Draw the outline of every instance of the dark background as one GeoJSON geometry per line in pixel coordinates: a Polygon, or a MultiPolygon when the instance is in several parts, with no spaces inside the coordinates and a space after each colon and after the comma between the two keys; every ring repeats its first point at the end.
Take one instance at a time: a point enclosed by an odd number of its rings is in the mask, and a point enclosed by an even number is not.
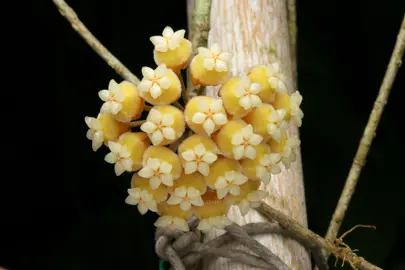
{"type": "MultiPolygon", "coordinates": [[[[96,116],[101,104],[96,93],[107,86],[110,79],[122,80],[79,36],[60,15],[51,1],[35,1],[27,3],[16,2],[17,7],[3,8],[5,16],[11,16],[4,24],[3,44],[10,48],[3,50],[2,61],[6,73],[2,73],[2,153],[1,157],[2,171],[0,193],[0,265],[13,269],[158,269],[158,259],[154,252],[154,214],[141,216],[136,209],[124,204],[130,176],[115,177],[112,166],[103,161],[105,148],[94,154],[85,135],[87,128],[84,122],[84,116],[96,116]]],[[[342,1],[300,0],[298,4],[298,57],[299,89],[304,98],[302,106],[305,115],[301,131],[302,149],[309,227],[320,235],[325,233],[339,196],[384,74],[405,9],[405,1],[342,1]]],[[[404,123],[404,73],[402,69],[397,78],[354,197],[342,227],[342,232],[357,224],[373,224],[378,230],[360,229],[344,239],[351,247],[360,249],[360,255],[385,269],[405,269],[404,249],[405,210],[403,164],[405,146],[400,128],[404,123]]],[[[95,36],[138,77],[142,66],[153,66],[151,35],[159,34],[167,24],[176,29],[187,27],[185,1],[144,1],[124,0],[114,1],[77,0],[68,2],[95,36]]]]}

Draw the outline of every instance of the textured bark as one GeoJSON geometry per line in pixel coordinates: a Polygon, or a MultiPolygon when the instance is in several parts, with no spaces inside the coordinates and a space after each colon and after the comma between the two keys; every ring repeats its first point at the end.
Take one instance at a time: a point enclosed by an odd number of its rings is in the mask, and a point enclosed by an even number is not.
{"type": "MultiPolygon", "coordinates": [[[[208,46],[216,42],[226,51],[233,53],[233,58],[231,62],[231,74],[235,76],[246,73],[249,68],[258,64],[268,64],[275,61],[279,61],[283,71],[289,79],[288,84],[290,92],[294,92],[287,19],[287,12],[286,1],[280,0],[212,0],[210,27],[208,46]]],[[[270,184],[265,189],[272,195],[265,202],[293,218],[306,228],[307,222],[301,160],[299,152],[297,160],[288,171],[283,169],[282,173],[273,178],[270,184]]],[[[261,243],[277,255],[292,269],[311,269],[309,253],[296,242],[277,235],[265,235],[254,237],[261,243]]],[[[236,263],[224,258],[212,258],[204,261],[204,269],[257,269],[236,263]]],[[[252,209],[246,216],[241,216],[238,207],[232,207],[228,215],[231,220],[241,225],[252,222],[262,222],[267,220],[252,209]]],[[[204,236],[204,240],[208,241],[222,234],[224,231],[216,230],[204,236]]],[[[219,87],[207,87],[206,95],[215,97],[219,87]]],[[[291,125],[289,130],[290,134],[298,134],[298,129],[291,125]]]]}

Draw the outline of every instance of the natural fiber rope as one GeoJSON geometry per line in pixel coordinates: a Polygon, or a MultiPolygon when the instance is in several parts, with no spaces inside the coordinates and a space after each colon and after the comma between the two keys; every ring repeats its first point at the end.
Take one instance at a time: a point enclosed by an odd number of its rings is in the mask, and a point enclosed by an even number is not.
{"type": "MultiPolygon", "coordinates": [[[[252,223],[241,226],[233,224],[224,228],[226,233],[206,243],[200,243],[195,230],[198,224],[198,220],[192,220],[190,223],[190,231],[186,232],[165,228],[158,228],[156,231],[156,241],[155,248],[156,252],[161,259],[169,262],[173,270],[182,270],[191,269],[206,255],[224,257],[243,264],[264,269],[285,270],[289,269],[285,263],[271,251],[256,240],[250,236],[262,234],[277,234],[294,239],[310,250],[314,254],[320,254],[320,250],[291,232],[281,227],[278,223],[270,222],[252,223]],[[251,253],[240,250],[232,249],[234,243],[240,244],[250,249],[251,253]]],[[[326,262],[315,260],[320,270],[324,270],[328,269],[326,262]]]]}

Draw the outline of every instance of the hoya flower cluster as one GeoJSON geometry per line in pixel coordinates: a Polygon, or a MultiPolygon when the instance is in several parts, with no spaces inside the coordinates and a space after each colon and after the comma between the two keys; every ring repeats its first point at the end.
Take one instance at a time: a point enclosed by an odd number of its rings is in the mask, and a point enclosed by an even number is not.
{"type": "Polygon", "coordinates": [[[174,31],[171,27],[166,27],[161,35],[152,36],[150,40],[154,47],[153,55],[156,67],[142,67],[143,78],[138,86],[124,80],[120,84],[111,79],[107,89],[98,92],[101,103],[100,112],[97,117],[85,117],[88,128],[87,137],[91,141],[94,152],[104,145],[110,149],[104,160],[112,165],[117,176],[129,171],[133,176],[125,203],[136,206],[141,214],[151,211],[160,215],[155,224],[158,227],[168,227],[189,231],[187,220],[194,216],[200,219],[199,230],[206,231],[215,228],[223,228],[232,222],[226,217],[230,205],[237,205],[244,216],[252,207],[257,207],[268,194],[259,189],[262,184],[267,185],[273,176],[290,167],[295,160],[297,149],[300,143],[298,137],[288,134],[289,125],[301,126],[303,114],[300,108],[302,98],[299,92],[289,95],[285,77],[277,63],[266,66],[258,64],[240,77],[231,77],[229,71],[230,53],[222,51],[218,43],[206,48],[198,48],[198,53],[192,57],[192,43],[185,38],[185,30],[174,31]],[[180,71],[188,67],[193,85],[212,86],[220,85],[219,98],[200,96],[192,97],[182,109],[178,102],[184,90],[180,71]],[[145,118],[140,119],[144,111],[145,118]]]}

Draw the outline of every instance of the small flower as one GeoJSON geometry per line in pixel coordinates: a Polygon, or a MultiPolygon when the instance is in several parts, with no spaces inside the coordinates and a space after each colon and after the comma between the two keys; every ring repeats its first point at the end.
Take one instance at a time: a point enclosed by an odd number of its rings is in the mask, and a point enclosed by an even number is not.
{"type": "Polygon", "coordinates": [[[175,131],[173,128],[174,118],[172,114],[163,114],[159,112],[159,111],[155,109],[151,109],[151,110],[148,116],[149,121],[148,121],[141,125],[141,130],[147,133],[150,138],[153,145],[158,145],[162,143],[165,138],[169,140],[174,140],[176,137],[175,131]]]}
{"type": "Polygon", "coordinates": [[[153,198],[152,194],[150,194],[147,190],[143,190],[139,188],[132,188],[127,190],[129,195],[126,199],[125,202],[128,204],[133,205],[137,205],[139,212],[143,215],[149,210],[155,212],[157,212],[157,206],[156,202],[153,198]]]}
{"type": "Polygon", "coordinates": [[[236,88],[235,93],[237,98],[238,96],[239,100],[239,105],[243,107],[245,110],[249,110],[256,107],[261,106],[262,102],[260,98],[257,94],[259,94],[261,88],[260,84],[256,83],[252,83],[249,78],[250,77],[244,76],[243,76],[240,81],[240,85],[236,88]]]}
{"type": "Polygon", "coordinates": [[[189,174],[193,173],[198,170],[200,173],[206,176],[209,174],[209,168],[210,164],[211,164],[217,160],[217,155],[213,153],[206,150],[205,146],[201,143],[200,143],[192,150],[188,150],[181,153],[182,158],[186,161],[185,166],[185,174],[189,174]]]}
{"type": "Polygon", "coordinates": [[[302,98],[301,94],[297,91],[290,96],[290,113],[292,121],[299,127],[302,125],[302,119],[304,115],[304,114],[300,107],[303,98],[302,98]]]}
{"type": "Polygon", "coordinates": [[[247,181],[248,179],[247,177],[238,172],[232,171],[228,171],[222,176],[218,177],[217,182],[216,180],[215,186],[217,193],[218,198],[220,199],[224,198],[229,192],[232,195],[236,196],[240,194],[240,188],[239,186],[247,181]]]}
{"type": "Polygon", "coordinates": [[[198,229],[204,232],[207,232],[214,228],[220,229],[221,230],[225,228],[225,227],[230,225],[233,223],[225,216],[214,216],[216,217],[211,217],[203,219],[201,219],[199,224],[197,228],[198,229]]]}
{"type": "Polygon", "coordinates": [[[216,130],[216,126],[221,126],[227,123],[228,121],[227,117],[224,112],[223,104],[221,99],[212,100],[211,104],[206,100],[202,99],[199,100],[197,105],[199,111],[192,116],[191,122],[200,125],[202,125],[205,132],[210,135],[216,130]]]}
{"type": "Polygon", "coordinates": [[[122,102],[124,101],[125,97],[125,96],[119,84],[117,84],[115,80],[110,80],[109,87],[108,85],[108,90],[101,90],[98,94],[101,100],[104,101],[100,111],[103,113],[107,113],[115,115],[119,113],[122,108],[122,102]]]}
{"type": "Polygon", "coordinates": [[[268,119],[269,123],[267,124],[267,128],[268,134],[270,134],[272,138],[279,142],[280,142],[281,138],[282,138],[282,134],[288,127],[288,123],[284,119],[284,118],[286,114],[286,110],[284,109],[280,109],[276,110],[272,110],[270,115],[268,119]]]}
{"type": "Polygon", "coordinates": [[[200,192],[200,191],[193,187],[189,187],[181,186],[175,189],[173,194],[172,194],[167,202],[169,204],[175,205],[176,204],[180,204],[180,208],[184,211],[189,211],[192,205],[198,206],[200,206],[204,205],[204,203],[201,197],[200,192]]]}
{"type": "Polygon", "coordinates": [[[111,151],[110,153],[105,156],[105,161],[111,164],[115,164],[114,168],[116,176],[120,176],[123,172],[127,171],[130,172],[132,171],[133,160],[131,158],[131,154],[127,147],[125,145],[121,145],[120,143],[110,141],[109,143],[108,141],[108,146],[111,151]]]}
{"type": "Polygon", "coordinates": [[[93,117],[89,117],[85,116],[85,121],[89,129],[87,132],[86,136],[88,140],[92,140],[92,147],[93,151],[97,151],[102,145],[104,141],[104,134],[99,120],[93,117]]]}
{"type": "Polygon", "coordinates": [[[210,49],[202,47],[198,47],[198,55],[203,57],[203,66],[208,70],[215,70],[218,72],[223,72],[228,70],[228,63],[230,60],[232,56],[230,53],[221,51],[221,48],[218,43],[214,43],[210,48],[210,49]]]}
{"type": "Polygon", "coordinates": [[[238,206],[240,210],[242,216],[246,215],[249,211],[251,208],[255,208],[259,207],[263,199],[267,197],[269,194],[268,192],[260,190],[256,190],[258,191],[253,191],[248,194],[246,198],[242,199],[238,206]]]}
{"type": "Polygon", "coordinates": [[[157,221],[153,224],[157,227],[164,228],[178,229],[185,232],[189,231],[189,229],[187,221],[183,218],[172,216],[165,215],[160,217],[159,217],[157,221]]]}
{"type": "Polygon", "coordinates": [[[168,191],[166,186],[162,185],[161,185],[156,189],[151,189],[149,182],[149,179],[141,177],[137,174],[136,173],[132,175],[131,182],[131,189],[133,189],[137,188],[141,190],[145,190],[147,193],[151,195],[153,200],[157,203],[165,202],[167,200],[168,196],[168,191]]]}
{"type": "Polygon", "coordinates": [[[281,155],[281,161],[285,167],[286,169],[290,168],[292,161],[293,163],[296,159],[296,152],[300,144],[300,141],[297,135],[288,136],[284,133],[280,142],[278,142],[274,140],[273,139],[269,141],[269,145],[273,153],[280,153],[281,155]]]}
{"type": "Polygon", "coordinates": [[[280,65],[277,63],[272,63],[271,65],[267,66],[266,73],[267,78],[268,76],[268,81],[272,88],[277,92],[287,92],[287,88],[286,81],[287,81],[286,77],[281,71],[280,65]]]}
{"type": "Polygon", "coordinates": [[[167,76],[168,74],[168,70],[165,64],[160,65],[154,70],[148,67],[142,67],[142,73],[144,77],[138,87],[143,95],[146,91],[146,93],[150,93],[153,99],[156,99],[162,95],[162,92],[170,87],[172,83],[171,79],[167,76]]]}
{"type": "Polygon", "coordinates": [[[232,136],[232,145],[234,145],[233,150],[233,154],[235,159],[238,160],[243,159],[241,158],[246,157],[250,159],[255,159],[256,155],[256,151],[254,147],[262,142],[263,138],[262,136],[253,133],[253,129],[252,125],[248,125],[243,128],[242,128],[240,132],[236,133],[232,136]]]}
{"type": "Polygon", "coordinates": [[[166,52],[169,50],[173,50],[179,47],[180,46],[180,42],[184,39],[185,31],[186,30],[179,30],[175,32],[173,30],[171,27],[167,26],[168,27],[165,27],[162,33],[162,36],[152,36],[150,39],[151,41],[154,45],[156,50],[160,52],[166,52]]]}
{"type": "Polygon", "coordinates": [[[266,154],[259,160],[260,166],[259,164],[256,168],[256,177],[260,179],[263,183],[267,185],[270,182],[272,173],[273,174],[277,174],[281,172],[281,170],[278,164],[280,162],[281,156],[280,154],[276,153],[272,153],[270,154],[266,154]]]}
{"type": "Polygon", "coordinates": [[[150,188],[154,189],[158,188],[162,183],[167,186],[173,186],[173,180],[172,169],[172,165],[167,162],[154,158],[148,158],[146,163],[144,167],[138,172],[138,175],[144,178],[149,178],[150,188]]]}

